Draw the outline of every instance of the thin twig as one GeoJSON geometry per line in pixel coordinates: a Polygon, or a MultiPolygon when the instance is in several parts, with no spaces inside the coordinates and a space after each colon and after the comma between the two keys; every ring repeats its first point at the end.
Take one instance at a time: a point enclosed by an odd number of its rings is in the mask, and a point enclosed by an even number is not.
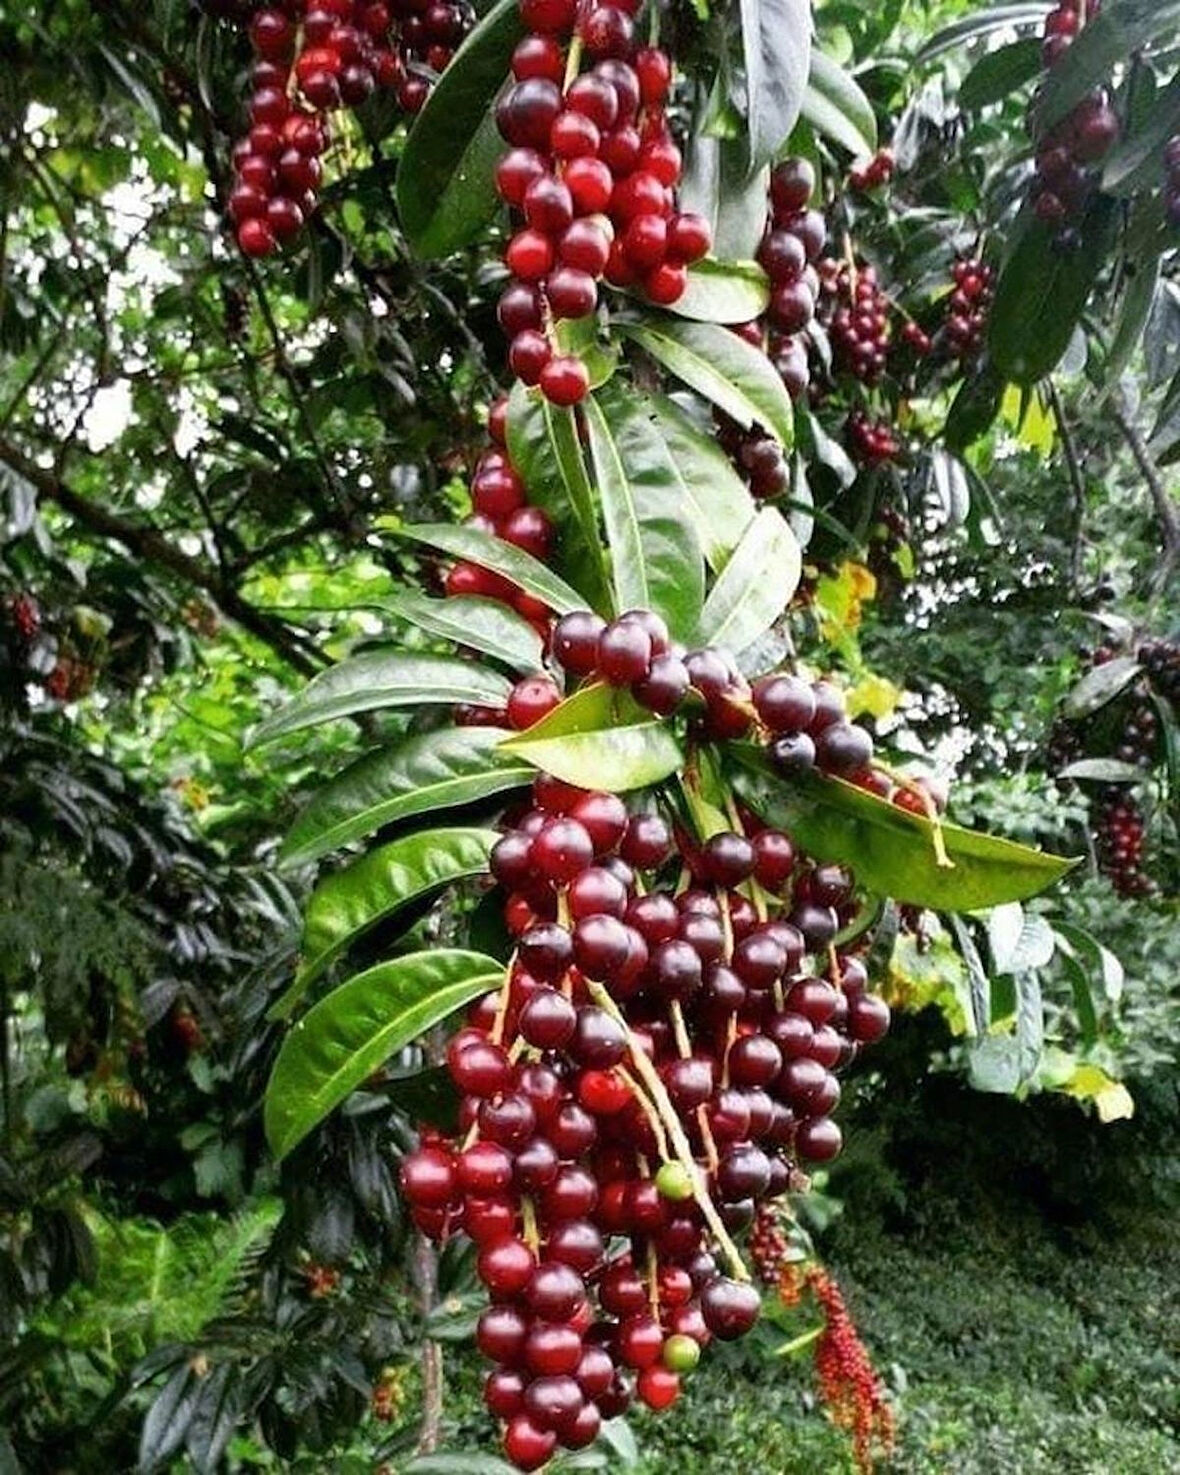
{"type": "MultiPolygon", "coordinates": [[[[441,1344],[425,1334],[422,1345],[421,1360],[423,1383],[423,1411],[416,1452],[421,1455],[435,1453],[439,1442],[443,1409],[443,1369],[441,1344]]],[[[432,1243],[420,1232],[416,1238],[414,1259],[420,1304],[424,1320],[433,1308],[437,1294],[437,1259],[432,1243]]]]}
{"type": "Polygon", "coordinates": [[[1128,413],[1125,404],[1119,400],[1113,406],[1114,418],[1148,487],[1163,537],[1164,553],[1153,582],[1158,590],[1166,585],[1180,558],[1180,508],[1167,490],[1138,427],[1128,413]]]}
{"type": "Polygon", "coordinates": [[[1062,400],[1054,382],[1050,377],[1046,382],[1048,395],[1064,450],[1073,497],[1074,521],[1071,545],[1069,575],[1070,589],[1076,592],[1081,580],[1081,572],[1085,510],[1085,486],[1074,434],[1066,416],[1062,400]]]}

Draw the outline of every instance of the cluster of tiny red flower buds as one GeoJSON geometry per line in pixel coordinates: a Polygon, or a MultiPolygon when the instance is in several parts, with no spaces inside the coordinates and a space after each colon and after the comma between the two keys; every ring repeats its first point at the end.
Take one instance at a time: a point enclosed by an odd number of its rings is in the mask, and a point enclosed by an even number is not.
{"type": "Polygon", "coordinates": [[[901,444],[891,424],[886,420],[872,418],[860,409],[850,414],[846,423],[846,432],[848,449],[854,460],[863,465],[873,467],[889,463],[896,459],[901,450],[901,444]]]}
{"type": "Polygon", "coordinates": [[[813,1264],[805,1273],[805,1282],[824,1315],[824,1327],[815,1347],[815,1367],[823,1401],[834,1423],[851,1435],[855,1461],[862,1472],[871,1472],[879,1460],[890,1456],[895,1442],[895,1417],[866,1349],[849,1314],[838,1285],[823,1268],[813,1264]]]}
{"type": "Polygon", "coordinates": [[[754,824],[692,843],[656,810],[630,811],[619,797],[537,776],[530,806],[513,814],[489,861],[515,948],[502,988],[479,1001],[447,1047],[447,1066],[462,1100],[458,1138],[428,1137],[403,1163],[402,1184],[417,1227],[438,1239],[462,1231],[477,1245],[477,1272],[492,1301],[478,1323],[477,1344],[497,1364],[484,1386],[488,1408],[504,1421],[504,1452],[522,1469],[538,1469],[559,1446],[581,1448],[635,1397],[656,1410],[670,1406],[708,1341],[741,1336],[755,1323],[760,1303],[730,1236],[752,1225],[758,1203],[782,1196],[797,1162],[826,1162],[840,1150],[841,1134],[830,1114],[841,1094],[835,1072],[888,1030],[889,1008],[869,991],[863,961],[830,947],[840,920],[854,911],[852,878],[845,869],[808,862],[783,832],[754,824]]]}
{"type": "Polygon", "coordinates": [[[954,289],[947,299],[946,306],[945,338],[949,352],[963,364],[969,363],[978,357],[982,349],[992,297],[993,272],[991,267],[977,258],[955,260],[952,270],[954,289]]]}
{"type": "MultiPolygon", "coordinates": [[[[1103,160],[1119,137],[1120,122],[1105,88],[1095,88],[1064,118],[1039,139],[1035,156],[1034,207],[1040,220],[1060,228],[1056,237],[1062,249],[1075,249],[1081,243],[1078,231],[1069,223],[1082,213],[1095,188],[1093,166],[1103,160]]],[[[1083,27],[1097,15],[1100,7],[1096,0],[1063,0],[1045,17],[1042,55],[1045,68],[1050,71],[1064,56],[1083,27]]]]}
{"type": "Polygon", "coordinates": [[[41,612],[37,602],[30,594],[22,592],[6,599],[5,603],[18,636],[26,642],[32,639],[41,628],[41,612]]]}
{"type": "Polygon", "coordinates": [[[529,34],[517,45],[512,62],[514,82],[497,104],[496,122],[510,148],[497,165],[497,189],[518,222],[504,253],[512,279],[499,300],[499,320],[509,340],[512,373],[560,406],[578,403],[589,389],[589,374],[580,358],[556,350],[553,329],[557,321],[582,319],[595,312],[601,278],[618,287],[639,287],[652,302],[669,306],[684,294],[688,266],[708,254],[712,234],[702,217],[676,210],[674,190],[681,177],[681,154],[672,137],[665,111],[673,74],[668,56],[656,47],[637,47],[632,3],[579,5],[576,0],[520,0],[520,13],[529,34]]]}
{"type": "Polygon", "coordinates": [[[895,157],[892,149],[883,146],[867,161],[853,166],[849,172],[848,181],[851,188],[860,192],[867,192],[887,184],[892,178],[895,167],[895,157]]]}
{"type": "Polygon", "coordinates": [[[867,263],[856,267],[846,261],[826,257],[820,264],[820,319],[828,329],[835,365],[867,386],[877,384],[886,367],[890,342],[889,301],[880,288],[875,268],[867,263]]]}
{"type": "Polygon", "coordinates": [[[748,1242],[748,1249],[751,1261],[760,1280],[767,1286],[779,1286],[788,1268],[798,1260],[798,1254],[790,1241],[791,1216],[782,1201],[769,1200],[758,1204],[748,1242]]]}
{"type": "Polygon", "coordinates": [[[430,78],[445,67],[473,19],[469,6],[453,0],[307,0],[284,0],[254,11],[248,29],[256,58],[251,75],[250,130],[234,147],[235,180],[227,205],[241,249],[248,255],[262,258],[296,236],[317,205],[322,173],[322,156],[329,140],[328,115],[341,107],[361,105],[378,86],[394,89],[401,106],[410,113],[420,109],[430,89],[430,78]]]}

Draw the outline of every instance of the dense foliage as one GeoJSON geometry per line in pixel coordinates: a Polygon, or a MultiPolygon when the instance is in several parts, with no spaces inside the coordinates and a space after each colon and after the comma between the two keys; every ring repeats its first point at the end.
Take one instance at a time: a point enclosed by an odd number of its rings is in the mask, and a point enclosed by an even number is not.
{"type": "MultiPolygon", "coordinates": [[[[1131,0],[979,10],[966,4],[663,6],[639,12],[646,158],[664,189],[597,203],[598,171],[581,164],[577,223],[547,185],[510,225],[529,173],[600,154],[623,181],[646,171],[569,120],[554,155],[495,166],[541,142],[497,95],[512,65],[557,92],[578,74],[591,126],[603,76],[626,91],[624,12],[606,5],[569,68],[561,5],[356,9],[370,39],[332,75],[333,25],[311,20],[294,106],[275,74],[294,39],[245,4],[58,4],[7,12],[0,108],[0,749],[0,1466],[67,1468],[495,1469],[469,1343],[482,1305],[471,1248],[397,1190],[417,1122],[452,1132],[456,1105],[430,1025],[499,981],[509,948],[502,895],[480,886],[503,809],[538,770],[664,813],[696,885],[748,888],[747,856],[698,852],[759,816],[764,889],[746,890],[825,961],[830,898],[842,961],[871,977],[852,1045],[877,1033],[875,991],[891,1004],[894,1034],[842,1077],[845,1155],[820,1125],[773,1220],[787,1265],[829,1255],[883,1376],[900,1469],[1054,1468],[1077,1448],[1079,1410],[1103,1415],[1088,1469],[1162,1469],[1174,1461],[1176,1408],[1164,1377],[1167,1276],[1147,1295],[1136,1276],[1174,1199],[1175,1066],[1180,516],[1169,486],[1177,423],[1175,6],[1131,0]],[[616,642],[596,668],[637,698],[601,700],[578,657],[540,669],[550,612],[656,610],[684,646],[727,645],[738,659],[710,686],[706,662],[616,642]],[[824,777],[797,778],[802,721],[750,720],[745,682],[791,665],[840,689],[851,749],[820,743],[824,777]],[[534,282],[562,260],[552,341],[534,282]],[[787,830],[807,882],[772,893],[787,830]],[[498,725],[448,725],[453,702],[496,710],[498,725]],[[772,728],[779,777],[742,741],[772,728]],[[1038,1402],[1001,1369],[1027,1355],[1038,1402]],[[318,120],[272,145],[292,107],[318,120]],[[1001,1355],[998,1322],[1025,1327],[1001,1355]],[[1082,857],[1064,880],[1046,855],[1082,857]]],[[[828,1281],[819,1300],[775,1304],[739,1349],[710,1349],[671,1420],[609,1424],[583,1460],[689,1467],[762,1453],[777,1397],[802,1405],[828,1281]]],[[[794,1468],[835,1469],[856,1450],[812,1416],[788,1423],[794,1468]]],[[[821,1336],[818,1387],[835,1415],[856,1347],[821,1336]]],[[[769,1189],[782,1143],[735,1162],[732,1200],[769,1189]]],[[[779,1104],[827,1125],[827,1070],[779,1104]]],[[[708,1014],[685,1006],[694,1042],[713,1041],[708,1014]]],[[[677,1391],[658,1366],[648,1403],[677,1391]]]]}

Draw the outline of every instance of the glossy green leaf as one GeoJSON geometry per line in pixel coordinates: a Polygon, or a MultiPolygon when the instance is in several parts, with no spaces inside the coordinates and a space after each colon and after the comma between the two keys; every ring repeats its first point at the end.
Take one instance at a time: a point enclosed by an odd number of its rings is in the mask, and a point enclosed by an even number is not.
{"type": "Polygon", "coordinates": [[[350,979],[313,1007],[291,1030],[281,1047],[266,1090],[264,1120],[267,1139],[276,1158],[282,1159],[388,1058],[457,1009],[503,982],[503,965],[484,955],[457,950],[437,949],[390,960],[350,979]]]}
{"type": "Polygon", "coordinates": [[[581,595],[553,573],[546,564],[492,534],[470,527],[445,524],[417,524],[397,529],[397,536],[420,543],[457,558],[497,572],[559,614],[585,608],[585,601],[581,595]]]}
{"type": "Polygon", "coordinates": [[[516,0],[500,0],[467,37],[434,86],[411,129],[397,171],[397,201],[400,220],[408,243],[418,256],[432,258],[447,255],[474,240],[493,217],[499,205],[494,184],[494,169],[504,147],[495,124],[493,100],[509,73],[512,51],[524,32],[516,0]]]}
{"type": "Polygon", "coordinates": [[[470,804],[529,782],[533,774],[528,765],[508,759],[497,747],[506,734],[504,729],[490,727],[447,728],[414,735],[392,746],[367,755],[320,788],[295,821],[280,852],[280,862],[287,867],[303,866],[338,848],[359,840],[394,822],[448,808],[470,804]]]}
{"type": "Polygon", "coordinates": [[[766,355],[721,325],[697,323],[654,314],[637,323],[619,323],[616,330],[635,341],[670,372],[746,428],[757,424],[776,436],[785,448],[793,441],[793,412],[789,395],[766,355]]]}
{"type": "Polygon", "coordinates": [[[499,673],[489,671],[471,661],[381,648],[348,659],[314,677],[298,696],[256,727],[250,737],[251,746],[261,744],[325,722],[366,712],[395,707],[461,703],[503,707],[512,684],[499,673]]]}
{"type": "Polygon", "coordinates": [[[789,137],[799,116],[809,72],[812,25],[810,0],[739,0],[747,95],[747,119],[752,163],[756,167],[773,160],[789,137]]]}
{"type": "Polygon", "coordinates": [[[541,641],[534,628],[521,616],[500,601],[474,596],[432,598],[407,589],[383,601],[381,607],[428,634],[479,652],[510,667],[514,671],[527,674],[539,670],[543,660],[541,641]]]}
{"type": "Polygon", "coordinates": [[[979,109],[1001,101],[1042,73],[1041,40],[1036,37],[1028,37],[984,54],[964,79],[959,92],[959,103],[965,109],[979,109]]]}
{"type": "Polygon", "coordinates": [[[988,432],[999,414],[1006,386],[1004,379],[989,362],[985,363],[961,383],[949,410],[944,432],[944,438],[949,449],[961,453],[988,432]]]}
{"type": "MultiPolygon", "coordinates": [[[[302,965],[295,986],[296,996],[356,939],[409,902],[432,893],[457,880],[486,872],[489,853],[499,836],[494,830],[467,828],[430,830],[400,837],[321,881],[306,906],[302,950],[302,965]]],[[[286,998],[284,1003],[288,1011],[296,999],[286,998]]]]}
{"type": "Polygon", "coordinates": [[[1078,682],[1066,697],[1063,708],[1065,716],[1075,720],[1089,716],[1114,699],[1140,674],[1142,668],[1134,657],[1127,656],[1114,659],[1097,666],[1078,682]]]}
{"type": "Polygon", "coordinates": [[[503,743],[502,750],[566,782],[583,787],[621,792],[646,787],[680,770],[684,757],[671,727],[650,717],[625,693],[601,684],[587,687],[566,700],[537,725],[503,743]]]}
{"type": "Polygon", "coordinates": [[[711,226],[713,255],[720,261],[745,261],[754,257],[765,229],[767,212],[768,167],[751,172],[748,145],[746,138],[722,139],[707,135],[699,125],[691,130],[688,140],[684,173],[679,196],[680,208],[700,214],[711,226]]]}
{"type": "Polygon", "coordinates": [[[1133,52],[1150,43],[1174,37],[1180,22],[1180,0],[1105,0],[1100,13],[1090,19],[1055,66],[1049,72],[1039,95],[1035,116],[1036,125],[1041,132],[1048,130],[1068,115],[1076,105],[1096,87],[1108,86],[1116,66],[1129,60],[1133,52]]]}
{"type": "Polygon", "coordinates": [[[740,764],[734,782],[753,809],[768,822],[784,825],[808,853],[822,860],[851,866],[861,886],[902,903],[946,911],[973,911],[1031,897],[1051,886],[1078,863],[946,823],[940,827],[952,867],[941,867],[936,860],[931,821],[904,811],[845,782],[816,775],[788,782],[773,774],[761,750],[739,747],[735,751],[740,764]]]}
{"type": "Polygon", "coordinates": [[[737,653],[743,650],[760,637],[784,611],[797,586],[801,572],[801,556],[797,540],[782,514],[773,508],[763,508],[752,521],[710,593],[701,614],[696,639],[701,645],[716,645],[737,653]]]}
{"type": "Polygon", "coordinates": [[[527,487],[530,502],[544,509],[559,533],[553,567],[584,596],[584,605],[608,617],[615,612],[609,569],[601,532],[598,496],[591,482],[572,409],[556,407],[518,382],[510,395],[507,436],[511,461],[527,487]]]}
{"type": "Polygon", "coordinates": [[[943,52],[998,30],[1040,23],[1053,7],[1052,0],[1029,0],[1029,3],[1003,4],[985,8],[973,8],[966,16],[939,30],[920,50],[914,60],[919,64],[924,64],[943,52]]]}
{"type": "Polygon", "coordinates": [[[700,429],[677,404],[665,396],[652,396],[648,402],[656,425],[663,438],[675,472],[682,505],[693,524],[706,561],[716,573],[724,567],[756,512],[754,499],[713,436],[700,429]]]}
{"type": "Polygon", "coordinates": [[[748,322],[762,315],[769,301],[769,281],[763,269],[754,261],[725,261],[705,259],[689,267],[685,292],[668,310],[685,319],[709,323],[730,324],[748,322]]]}
{"type": "Polygon", "coordinates": [[[802,116],[816,132],[839,144],[857,157],[874,154],[879,143],[876,117],[872,105],[854,79],[835,60],[812,48],[808,80],[802,102],[802,116]]]}
{"type": "Polygon", "coordinates": [[[703,560],[692,523],[683,516],[677,474],[664,441],[643,400],[614,383],[587,397],[583,405],[590,454],[610,551],[617,608],[644,608],[662,615],[675,638],[688,639],[698,621],[704,596],[703,560]]]}
{"type": "Polygon", "coordinates": [[[1112,241],[1118,211],[1113,201],[1096,195],[1081,226],[1082,244],[1078,250],[1063,252],[1055,244],[1056,230],[1035,219],[1029,210],[1016,227],[1015,245],[1005,262],[998,281],[989,324],[989,349],[997,371],[1021,386],[1030,386],[1055,368],[1067,350],[1112,241]]]}

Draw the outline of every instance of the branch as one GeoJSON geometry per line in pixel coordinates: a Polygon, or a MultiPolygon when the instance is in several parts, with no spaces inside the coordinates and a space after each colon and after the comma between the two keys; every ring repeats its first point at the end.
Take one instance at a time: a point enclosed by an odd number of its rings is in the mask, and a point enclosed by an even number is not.
{"type": "Polygon", "coordinates": [[[1157,587],[1163,588],[1180,559],[1180,509],[1165,487],[1147,446],[1137,426],[1127,412],[1125,405],[1121,400],[1113,405],[1115,420],[1149,489],[1164,541],[1164,555],[1155,580],[1157,587]]]}
{"type": "MultiPolygon", "coordinates": [[[[423,1415],[417,1446],[417,1454],[430,1454],[437,1450],[440,1435],[443,1407],[442,1346],[428,1335],[424,1336],[421,1355],[423,1384],[423,1415]]],[[[437,1261],[434,1248],[424,1234],[418,1233],[414,1253],[414,1265],[423,1315],[427,1316],[433,1307],[437,1291],[437,1261]]]]}
{"type": "Polygon", "coordinates": [[[189,556],[152,528],[143,526],[110,511],[76,492],[57,476],[42,469],[14,444],[0,437],[0,461],[31,484],[41,498],[54,503],[93,534],[116,541],[136,557],[166,569],[184,582],[208,593],[226,615],[266,644],[303,676],[314,674],[320,667],[283,622],[265,614],[244,600],[234,585],[203,562],[189,556]]]}
{"type": "Polygon", "coordinates": [[[1069,577],[1070,588],[1076,593],[1080,582],[1085,508],[1085,492],[1084,481],[1073,433],[1066,417],[1063,404],[1055,383],[1051,377],[1046,380],[1048,395],[1065,453],[1074,504],[1074,527],[1071,542],[1069,577]]]}

